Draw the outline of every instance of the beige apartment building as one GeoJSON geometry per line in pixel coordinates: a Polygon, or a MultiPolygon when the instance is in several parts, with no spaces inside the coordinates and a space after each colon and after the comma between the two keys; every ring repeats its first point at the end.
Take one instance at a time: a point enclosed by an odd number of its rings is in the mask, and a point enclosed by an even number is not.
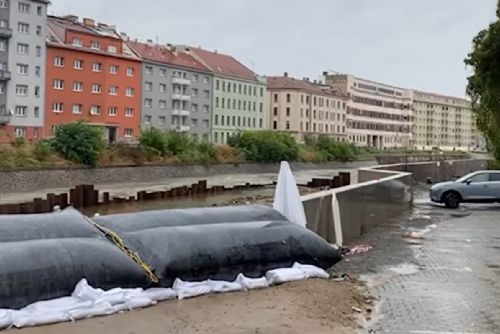
{"type": "Polygon", "coordinates": [[[346,141],[346,99],[343,97],[334,93],[329,87],[315,82],[311,82],[307,79],[297,79],[289,77],[286,72],[283,76],[267,78],[267,84],[270,118],[269,126],[271,130],[285,131],[290,133],[298,140],[303,142],[305,135],[326,135],[335,138],[339,141],[346,141]]]}
{"type": "Polygon", "coordinates": [[[358,146],[371,147],[379,149],[400,148],[408,148],[413,146],[413,139],[412,128],[413,124],[412,105],[412,91],[358,78],[351,75],[323,72],[324,82],[334,90],[347,96],[346,125],[348,140],[358,146]]]}
{"type": "Polygon", "coordinates": [[[430,93],[419,91],[414,91],[414,114],[415,118],[414,127],[415,149],[427,150],[438,148],[443,150],[480,151],[485,150],[485,143],[477,129],[470,102],[465,99],[430,93]]]}

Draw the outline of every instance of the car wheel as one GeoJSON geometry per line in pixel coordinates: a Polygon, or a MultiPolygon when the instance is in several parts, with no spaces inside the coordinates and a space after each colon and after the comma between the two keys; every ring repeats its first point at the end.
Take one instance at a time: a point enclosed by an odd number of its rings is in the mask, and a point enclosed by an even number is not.
{"type": "Polygon", "coordinates": [[[459,207],[461,199],[459,194],[455,192],[449,192],[444,195],[444,201],[443,201],[446,207],[450,209],[456,209],[459,207]]]}

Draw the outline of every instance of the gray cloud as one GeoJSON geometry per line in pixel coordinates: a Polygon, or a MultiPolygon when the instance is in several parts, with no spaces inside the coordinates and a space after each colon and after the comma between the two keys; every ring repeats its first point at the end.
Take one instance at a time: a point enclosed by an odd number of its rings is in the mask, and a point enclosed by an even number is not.
{"type": "Polygon", "coordinates": [[[276,75],[286,71],[297,77],[318,77],[323,70],[330,69],[349,73],[390,84],[460,96],[464,95],[467,73],[462,60],[470,50],[472,37],[494,19],[496,0],[308,0],[141,0],[89,0],[85,1],[65,0],[53,0],[49,12],[56,15],[74,14],[94,18],[102,22],[117,25],[118,29],[142,40],[150,38],[165,43],[184,43],[229,53],[261,74],[276,75]]]}

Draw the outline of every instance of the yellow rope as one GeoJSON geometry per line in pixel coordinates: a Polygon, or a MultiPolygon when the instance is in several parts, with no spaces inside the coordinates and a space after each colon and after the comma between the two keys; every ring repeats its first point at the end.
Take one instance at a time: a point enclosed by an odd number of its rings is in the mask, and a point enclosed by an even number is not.
{"type": "Polygon", "coordinates": [[[99,225],[87,217],[86,218],[88,221],[103,233],[105,234],[107,238],[111,241],[124,253],[140,266],[145,272],[153,283],[157,283],[160,281],[155,274],[150,266],[141,259],[139,255],[128,248],[120,237],[113,231],[103,227],[99,225]]]}

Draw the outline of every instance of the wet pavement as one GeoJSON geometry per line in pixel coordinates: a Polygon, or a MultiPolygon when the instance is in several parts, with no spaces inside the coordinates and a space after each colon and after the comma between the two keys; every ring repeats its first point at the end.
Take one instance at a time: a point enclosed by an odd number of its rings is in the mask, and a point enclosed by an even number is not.
{"type": "Polygon", "coordinates": [[[351,273],[366,285],[377,300],[377,312],[368,316],[369,321],[367,333],[416,333],[420,334],[455,333],[500,333],[500,205],[464,205],[458,210],[448,210],[428,202],[426,192],[422,192],[416,197],[414,210],[402,219],[379,226],[360,238],[357,243],[372,245],[373,249],[367,253],[350,256],[334,268],[336,274],[351,273]]]}

